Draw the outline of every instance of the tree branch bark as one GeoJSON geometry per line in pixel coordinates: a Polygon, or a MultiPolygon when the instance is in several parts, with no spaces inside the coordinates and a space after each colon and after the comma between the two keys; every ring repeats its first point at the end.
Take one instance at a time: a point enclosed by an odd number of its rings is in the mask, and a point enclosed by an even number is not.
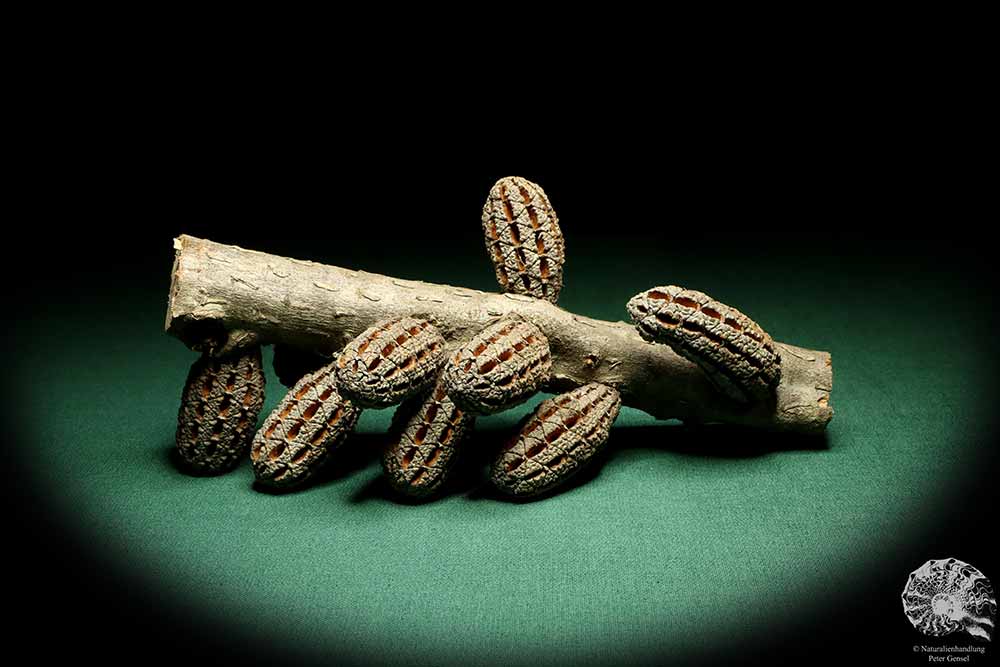
{"type": "Polygon", "coordinates": [[[471,289],[406,280],[271,255],[183,235],[173,242],[176,251],[165,330],[196,350],[207,346],[216,355],[252,343],[283,343],[332,355],[377,320],[408,314],[430,320],[450,343],[467,340],[493,319],[515,310],[538,325],[549,339],[553,361],[553,378],[547,388],[557,393],[593,381],[618,387],[624,404],[661,419],[674,418],[696,423],[723,422],[790,432],[820,433],[833,416],[829,395],[833,384],[830,353],[776,343],[782,359],[782,374],[773,405],[738,406],[717,392],[697,366],[677,355],[667,346],[645,342],[629,323],[596,320],[571,313],[548,302],[520,295],[486,293],[471,289]]]}

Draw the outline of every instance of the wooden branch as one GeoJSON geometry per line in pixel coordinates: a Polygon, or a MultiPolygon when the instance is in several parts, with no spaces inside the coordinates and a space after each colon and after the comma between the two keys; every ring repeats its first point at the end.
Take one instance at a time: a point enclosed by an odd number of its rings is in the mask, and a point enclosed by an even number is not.
{"type": "Polygon", "coordinates": [[[538,325],[549,339],[553,361],[553,377],[547,389],[560,392],[594,381],[618,387],[624,404],[662,419],[675,418],[694,423],[724,422],[801,433],[821,433],[834,414],[828,400],[833,380],[830,354],[777,342],[782,361],[782,373],[774,404],[742,408],[717,392],[698,367],[674,353],[668,346],[645,342],[629,323],[596,320],[570,313],[548,302],[521,295],[486,293],[470,289],[406,280],[276,256],[183,235],[173,242],[176,251],[165,329],[194,349],[208,348],[216,355],[252,343],[283,343],[332,355],[377,320],[408,314],[432,321],[451,344],[468,339],[493,319],[515,310],[538,325]]]}

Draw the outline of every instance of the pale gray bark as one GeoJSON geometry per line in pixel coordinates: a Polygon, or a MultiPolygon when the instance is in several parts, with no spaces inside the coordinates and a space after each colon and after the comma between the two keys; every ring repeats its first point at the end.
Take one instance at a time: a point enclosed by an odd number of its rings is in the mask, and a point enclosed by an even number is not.
{"type": "Polygon", "coordinates": [[[723,422],[802,433],[821,432],[833,416],[829,396],[833,382],[830,354],[776,342],[781,358],[781,378],[773,404],[738,405],[717,391],[702,370],[664,345],[645,342],[630,323],[597,320],[570,313],[548,302],[523,295],[486,293],[471,289],[406,280],[267,254],[183,235],[174,241],[176,251],[165,329],[196,350],[206,346],[218,354],[252,343],[283,343],[331,355],[379,319],[407,315],[432,321],[449,343],[467,340],[493,319],[514,311],[538,325],[549,340],[554,370],[548,389],[559,392],[592,382],[612,385],[620,391],[624,405],[640,409],[660,419],[675,418],[698,423],[723,422]]]}

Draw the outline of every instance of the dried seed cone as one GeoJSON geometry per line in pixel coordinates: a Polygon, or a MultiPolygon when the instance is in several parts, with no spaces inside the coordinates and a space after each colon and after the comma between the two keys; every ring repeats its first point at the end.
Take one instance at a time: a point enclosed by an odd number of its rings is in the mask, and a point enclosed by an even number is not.
{"type": "Polygon", "coordinates": [[[497,279],[503,291],[528,295],[556,303],[561,289],[565,255],[564,242],[555,211],[541,187],[521,177],[505,177],[496,182],[490,192],[481,214],[487,250],[494,264],[497,279]]]}
{"type": "Polygon", "coordinates": [[[552,365],[548,341],[537,326],[516,315],[509,315],[488,326],[463,346],[448,361],[443,376],[447,394],[461,410],[477,414],[493,414],[523,402],[539,390],[550,378],[552,365]]]}
{"type": "Polygon", "coordinates": [[[386,476],[391,486],[401,494],[413,497],[427,497],[440,488],[454,467],[460,444],[472,430],[476,417],[459,409],[447,396],[443,385],[440,381],[428,395],[409,399],[398,407],[392,422],[390,444],[384,452],[382,462],[386,476]]]}
{"type": "Polygon", "coordinates": [[[740,311],[714,300],[704,293],[675,286],[661,286],[639,293],[628,302],[627,309],[640,334],[647,340],[667,344],[677,353],[699,365],[722,393],[741,403],[772,400],[780,379],[781,361],[772,339],[763,329],[740,311]]]}
{"type": "Polygon", "coordinates": [[[429,322],[408,316],[379,322],[365,331],[345,347],[337,361],[337,380],[340,391],[359,407],[382,408],[397,404],[409,397],[421,393],[433,385],[442,365],[445,361],[445,346],[443,337],[429,322]]]}
{"type": "Polygon", "coordinates": [[[241,353],[223,358],[214,358],[206,354],[199,358],[191,367],[182,395],[176,435],[177,450],[182,460],[194,470],[203,473],[221,473],[232,469],[249,448],[264,399],[265,378],[262,366],[260,346],[255,346],[241,353]]]}
{"type": "Polygon", "coordinates": [[[491,468],[491,481],[500,491],[517,496],[531,496],[551,490],[584,468],[601,450],[607,441],[611,427],[620,411],[621,401],[618,390],[606,385],[591,383],[541,403],[515,439],[502,452],[491,468]]]}
{"type": "Polygon", "coordinates": [[[332,362],[326,366],[300,379],[267,418],[253,440],[251,459],[256,479],[263,484],[275,487],[288,487],[303,483],[320,468],[353,428],[361,411],[339,394],[335,382],[335,366],[332,362]]]}
{"type": "Polygon", "coordinates": [[[281,344],[275,344],[273,350],[273,368],[280,382],[287,387],[292,387],[305,375],[314,371],[330,363],[330,359],[310,351],[299,348],[281,344]]]}

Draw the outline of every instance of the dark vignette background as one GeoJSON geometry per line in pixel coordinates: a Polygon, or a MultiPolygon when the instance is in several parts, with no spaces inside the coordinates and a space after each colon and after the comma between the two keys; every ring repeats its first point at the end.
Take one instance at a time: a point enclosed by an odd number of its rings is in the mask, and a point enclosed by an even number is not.
{"type": "MultiPolygon", "coordinates": [[[[13,357],[3,396],[12,408],[8,434],[8,589],[20,611],[7,631],[20,643],[62,655],[95,656],[112,665],[142,659],[170,662],[299,662],[310,658],[270,637],[245,637],[211,618],[173,607],[140,562],[122,564],[88,545],[87,531],[53,508],[52,490],[33,482],[33,420],[45,407],[25,404],[23,387],[45,345],[73,345],[75,329],[95,317],[119,318],[149,299],[165,304],[173,235],[187,233],[275,253],[443,282],[479,263],[478,288],[489,289],[492,281],[478,229],[478,210],[492,181],[516,173],[543,184],[562,218],[568,241],[568,282],[585,269],[618,280],[665,260],[662,282],[697,265],[721,273],[752,268],[774,285],[784,275],[793,290],[798,276],[825,276],[827,288],[815,291],[815,308],[867,313],[898,308],[903,294],[909,328],[872,344],[896,346],[936,331],[954,331],[978,353],[983,369],[962,400],[975,401],[986,423],[953,425],[954,442],[940,442],[941,454],[977,452],[976,466],[960,479],[928,481],[927,525],[910,539],[915,549],[854,568],[850,586],[831,606],[783,619],[773,636],[727,639],[727,627],[706,629],[705,662],[865,657],[899,661],[911,645],[934,643],[915,634],[902,617],[898,595],[905,575],[928,558],[959,556],[998,578],[985,510],[996,506],[995,385],[979,378],[995,377],[994,242],[978,230],[989,220],[979,206],[987,183],[971,159],[977,151],[975,122],[910,108],[874,86],[837,100],[816,94],[740,107],[692,108],[665,127],[649,116],[612,122],[583,121],[568,142],[525,141],[540,129],[527,121],[515,132],[449,122],[423,123],[385,114],[367,120],[325,118],[332,105],[301,102],[302,113],[267,117],[208,85],[196,85],[182,97],[161,96],[144,89],[113,107],[94,99],[95,113],[50,118],[65,122],[24,165],[46,187],[30,191],[33,209],[14,233],[14,247],[25,262],[8,273],[18,280],[6,344],[13,357]]],[[[933,414],[937,397],[913,386],[906,395],[933,414]]],[[[853,387],[838,382],[836,354],[833,406],[853,387]]],[[[113,340],[106,350],[93,350],[93,365],[116,352],[113,340]]],[[[673,657],[660,653],[636,657],[656,663],[673,657]]],[[[753,303],[734,303],[752,314],[753,303]]]]}

